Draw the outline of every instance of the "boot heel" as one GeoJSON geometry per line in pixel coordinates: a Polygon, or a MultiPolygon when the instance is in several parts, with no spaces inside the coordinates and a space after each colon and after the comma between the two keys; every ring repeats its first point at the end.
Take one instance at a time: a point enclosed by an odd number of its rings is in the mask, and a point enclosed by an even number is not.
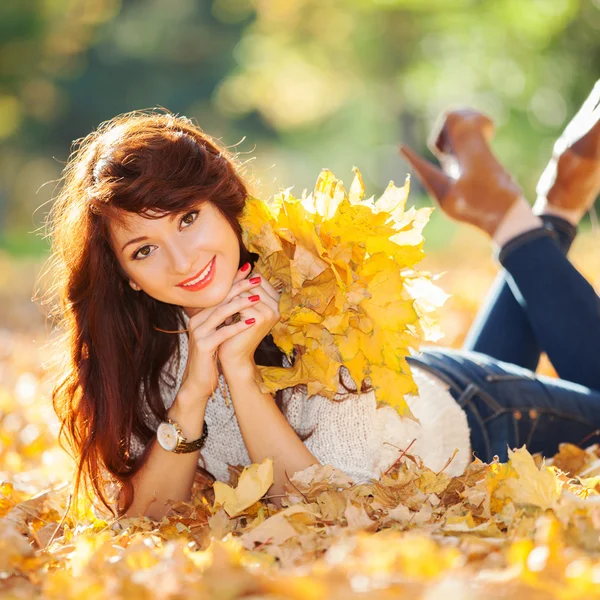
{"type": "Polygon", "coordinates": [[[456,150],[453,146],[452,142],[452,138],[458,135],[465,134],[472,135],[477,132],[489,143],[493,138],[495,131],[495,124],[488,116],[472,109],[467,108],[443,113],[434,128],[427,144],[429,149],[439,158],[455,154],[456,150]]]}

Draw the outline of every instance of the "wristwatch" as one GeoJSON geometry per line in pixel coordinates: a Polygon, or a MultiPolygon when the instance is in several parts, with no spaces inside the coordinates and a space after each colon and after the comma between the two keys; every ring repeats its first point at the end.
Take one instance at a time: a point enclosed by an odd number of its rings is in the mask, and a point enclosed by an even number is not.
{"type": "Polygon", "coordinates": [[[202,436],[196,440],[192,441],[188,441],[183,435],[180,426],[170,418],[160,424],[157,430],[157,440],[161,447],[168,451],[176,453],[189,453],[201,449],[205,441],[208,434],[208,427],[205,420],[204,423],[202,436]]]}

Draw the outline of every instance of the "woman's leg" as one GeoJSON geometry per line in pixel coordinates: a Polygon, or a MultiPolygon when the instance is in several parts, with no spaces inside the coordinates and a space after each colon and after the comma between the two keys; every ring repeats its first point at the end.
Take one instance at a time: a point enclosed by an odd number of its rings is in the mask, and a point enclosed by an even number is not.
{"type": "Polygon", "coordinates": [[[506,271],[506,281],[514,297],[526,316],[530,326],[542,350],[546,352],[560,378],[600,391],[600,300],[593,288],[568,260],[560,249],[551,232],[542,227],[517,236],[502,247],[497,258],[506,271]]]}
{"type": "Polygon", "coordinates": [[[495,359],[485,354],[459,349],[428,347],[422,349],[418,356],[407,358],[408,362],[429,371],[449,384],[450,393],[465,411],[470,430],[471,450],[480,460],[490,463],[496,454],[503,463],[508,459],[507,448],[517,448],[525,444],[530,453],[540,452],[548,458],[556,454],[560,443],[571,443],[584,448],[600,441],[600,392],[568,381],[538,375],[527,369],[495,359]]]}
{"type": "MultiPolygon", "coordinates": [[[[507,280],[507,272],[502,269],[498,274],[463,343],[463,349],[483,353],[502,361],[508,362],[535,371],[538,365],[541,352],[540,344],[529,322],[527,314],[515,298],[507,280]]],[[[544,226],[556,232],[556,240],[562,253],[566,256],[577,233],[577,228],[566,220],[556,216],[541,214],[541,218],[544,222],[544,226]]]]}
{"type": "MultiPolygon", "coordinates": [[[[489,147],[494,128],[492,120],[472,109],[467,108],[444,113],[428,145],[440,161],[442,170],[405,146],[400,149],[428,191],[448,216],[475,226],[488,234],[500,248],[497,259],[505,269],[506,284],[528,320],[529,330],[499,283],[497,293],[504,295],[497,310],[483,318],[482,326],[490,319],[492,328],[486,349],[492,356],[500,356],[494,349],[496,340],[502,347],[502,357],[535,368],[539,354],[535,341],[547,354],[561,378],[600,390],[600,327],[600,300],[591,286],[575,269],[556,242],[557,234],[528,206],[520,188],[494,156],[489,147]],[[526,334],[519,331],[519,321],[523,324],[526,334]],[[501,330],[505,327],[513,332],[507,335],[501,330]]],[[[537,190],[539,197],[534,208],[577,223],[600,193],[600,80],[554,147],[552,159],[537,190]]]]}

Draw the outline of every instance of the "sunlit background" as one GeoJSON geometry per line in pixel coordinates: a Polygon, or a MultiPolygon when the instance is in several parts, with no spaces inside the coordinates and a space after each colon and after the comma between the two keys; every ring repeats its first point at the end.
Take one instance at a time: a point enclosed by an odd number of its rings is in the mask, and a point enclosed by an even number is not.
{"type": "MultiPolygon", "coordinates": [[[[282,187],[311,188],[322,166],[349,183],[354,165],[362,170],[368,191],[378,195],[391,180],[401,184],[408,170],[396,151],[401,141],[426,154],[426,138],[440,110],[465,104],[487,112],[498,125],[492,148],[524,188],[533,203],[537,179],[551,156],[552,145],[600,75],[600,0],[189,0],[1,0],[0,9],[0,451],[5,451],[0,471],[26,469],[28,452],[37,457],[35,444],[46,448],[51,413],[42,382],[43,344],[48,334],[41,311],[31,300],[35,279],[48,250],[41,228],[73,142],[118,113],[159,106],[195,119],[204,130],[239,152],[266,197],[282,187]]],[[[451,222],[438,209],[425,230],[427,256],[422,268],[445,274],[438,282],[452,296],[440,315],[446,345],[459,346],[497,270],[486,238],[473,228],[451,222]]],[[[571,259],[594,285],[600,284],[600,247],[593,220],[586,216],[571,259]]],[[[409,204],[431,204],[414,179],[409,204]]],[[[552,372],[546,360],[540,370],[552,372]]]]}

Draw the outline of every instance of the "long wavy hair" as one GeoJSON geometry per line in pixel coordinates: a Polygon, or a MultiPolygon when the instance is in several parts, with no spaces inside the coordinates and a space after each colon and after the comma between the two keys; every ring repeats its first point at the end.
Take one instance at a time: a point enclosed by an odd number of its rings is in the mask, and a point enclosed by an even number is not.
{"type": "MultiPolygon", "coordinates": [[[[58,346],[64,354],[56,361],[52,403],[61,423],[59,441],[70,452],[76,463],[74,494],[76,500],[83,486],[88,497],[94,496],[113,513],[113,509],[106,494],[104,473],[108,472],[121,490],[118,513],[126,513],[133,501],[133,479],[146,456],[134,457],[129,451],[133,434],[147,447],[155,432],[144,417],[142,408],[145,403],[159,422],[167,418],[167,410],[160,395],[159,378],[168,360],[179,353],[178,336],[159,332],[156,328],[172,331],[185,328],[182,307],[161,302],[144,293],[132,290],[110,244],[108,221],[122,217],[123,211],[158,218],[172,212],[181,213],[191,208],[198,197],[208,200],[221,212],[237,235],[240,246],[240,265],[258,259],[244,247],[239,220],[249,191],[236,157],[189,119],[163,111],[134,111],[111,119],[83,139],[76,142],[63,173],[62,186],[47,219],[47,230],[52,242],[52,253],[44,273],[52,283],[41,304],[50,305],[49,315],[59,333],[58,346]]],[[[268,334],[255,351],[256,364],[282,366],[283,355],[268,334]]],[[[282,410],[282,393],[275,394],[276,405],[282,410]]],[[[214,481],[214,477],[200,466],[197,468],[214,481]]]]}

